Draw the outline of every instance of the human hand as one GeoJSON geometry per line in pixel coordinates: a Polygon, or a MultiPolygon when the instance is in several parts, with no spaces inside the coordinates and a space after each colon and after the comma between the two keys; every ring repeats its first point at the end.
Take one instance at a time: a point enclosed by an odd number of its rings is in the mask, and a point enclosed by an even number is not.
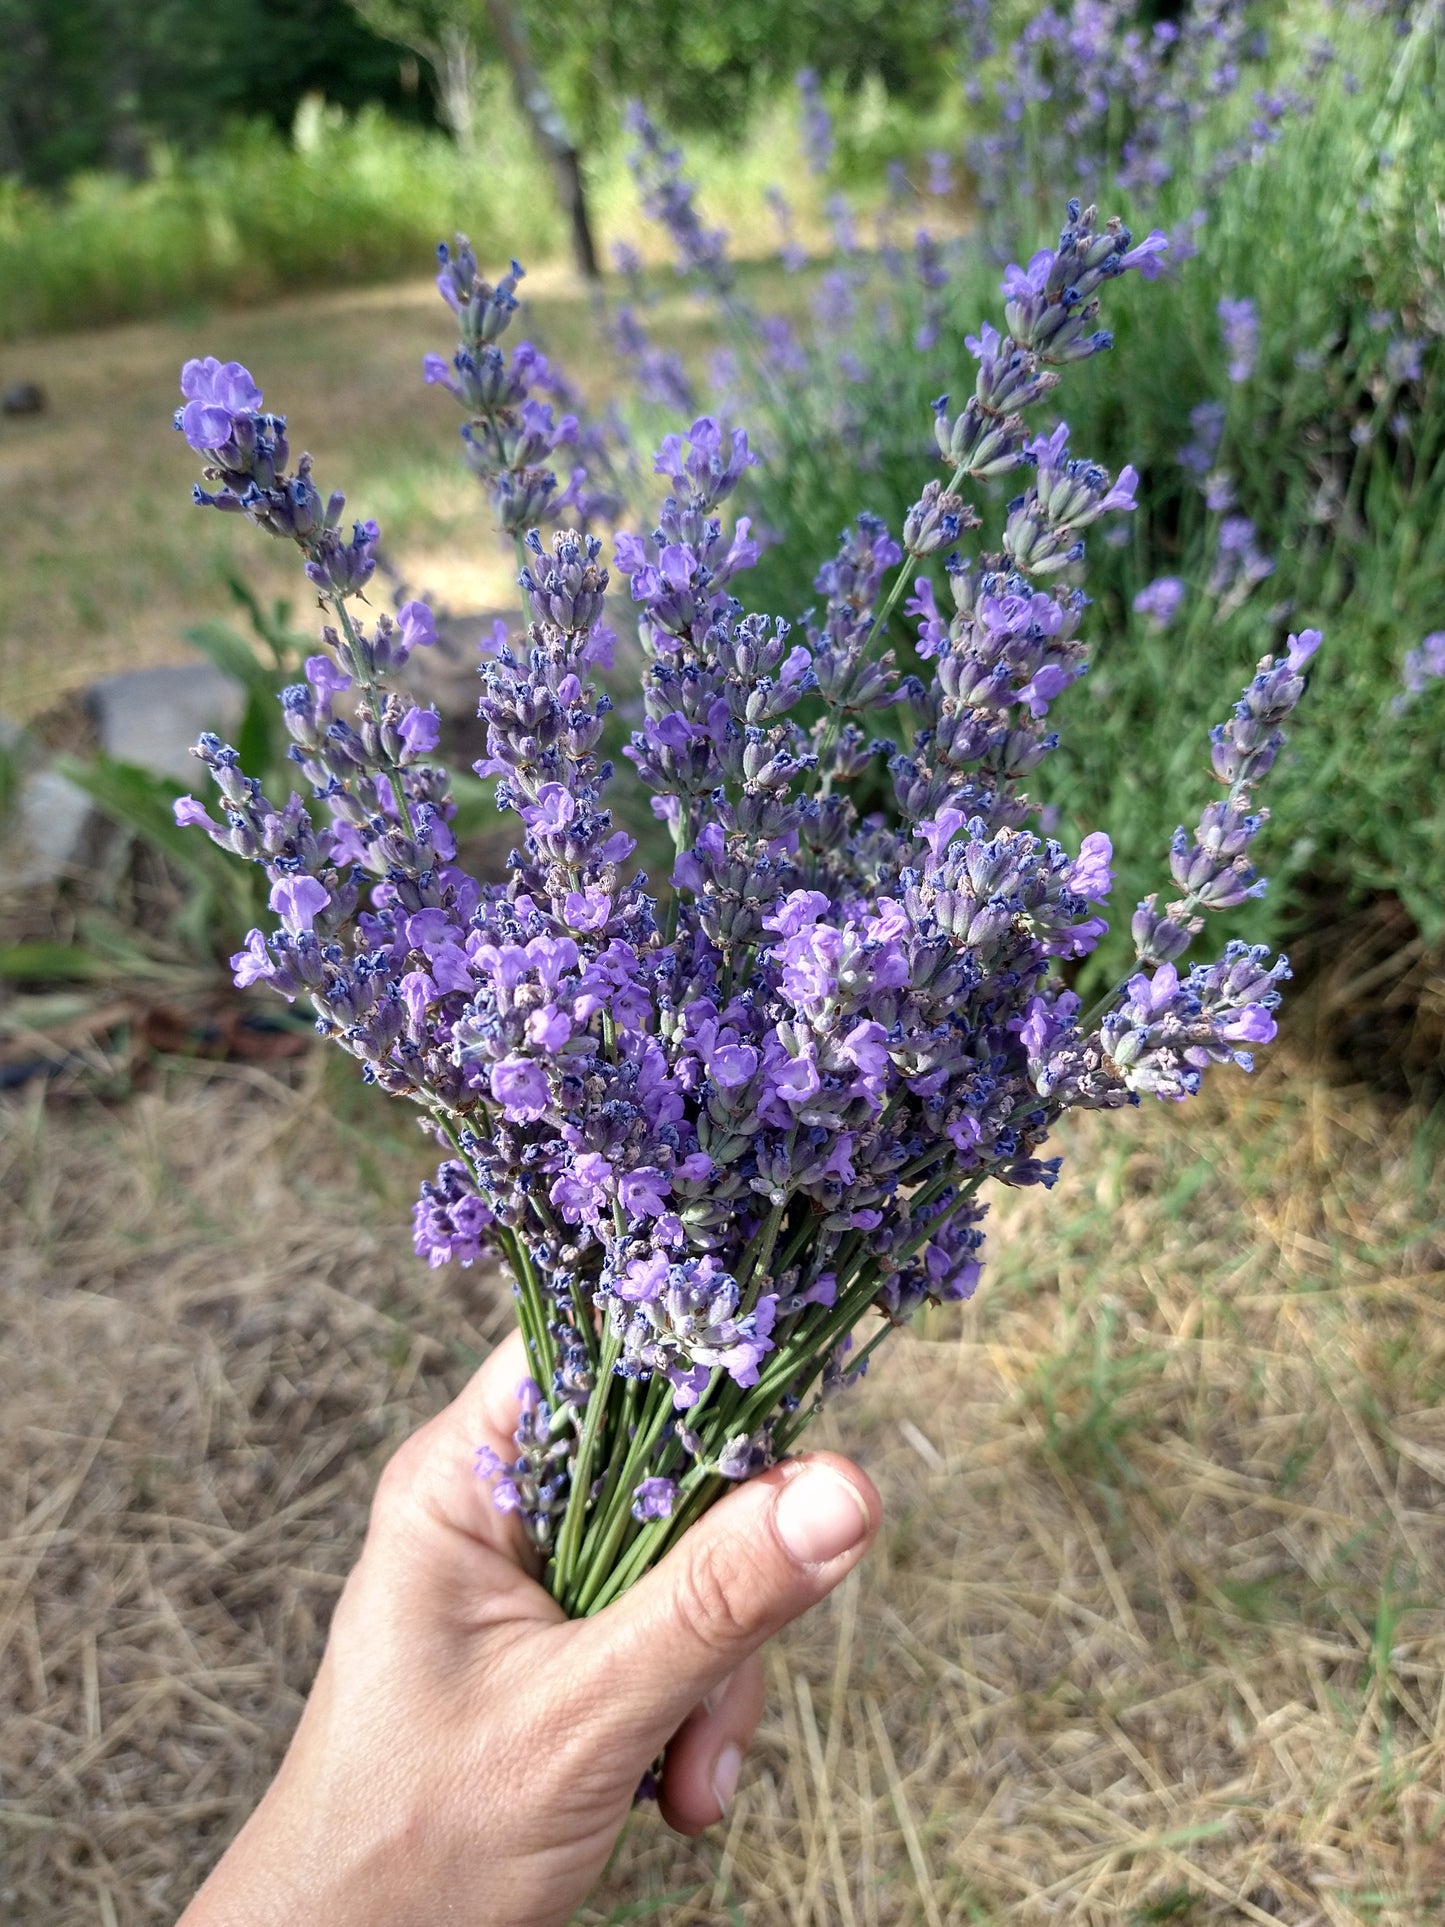
{"type": "Polygon", "coordinates": [[[762,1643],[834,1588],[862,1557],[878,1528],[879,1497],[864,1473],[828,1452],[784,1463],[730,1493],[697,1522],[665,1560],[613,1605],[589,1620],[568,1621],[534,1576],[535,1559],[514,1516],[500,1514],[470,1466],[478,1444],[510,1458],[525,1356],[516,1333],[484,1365],[459,1398],[405,1443],[383,1471],[363,1552],[340,1597],[318,1677],[275,1783],[183,1917],[180,1927],[561,1927],[602,1872],[646,1769],[666,1746],[660,1809],[677,1830],[695,1835],[724,1814],[763,1705],[762,1643]]]}

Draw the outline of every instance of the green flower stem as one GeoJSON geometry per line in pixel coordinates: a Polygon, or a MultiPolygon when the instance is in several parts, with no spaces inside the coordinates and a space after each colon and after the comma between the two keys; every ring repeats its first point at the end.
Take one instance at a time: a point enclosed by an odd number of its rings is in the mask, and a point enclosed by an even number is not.
{"type": "Polygon", "coordinates": [[[693,1467],[680,1484],[679,1495],[685,1495],[685,1503],[666,1519],[650,1522],[642,1528],[627,1554],[610,1574],[586,1611],[587,1616],[604,1609],[661,1559],[717,1494],[710,1487],[725,1488],[728,1483],[700,1464],[693,1467]]]}
{"type": "MultiPolygon", "coordinates": [[[[633,1440],[601,1543],[584,1545],[579,1570],[584,1576],[575,1601],[563,1601],[574,1615],[588,1616],[611,1603],[666,1553],[729,1483],[703,1464],[694,1465],[679,1483],[678,1501],[669,1520],[644,1524],[622,1551],[629,1519],[621,1502],[669,1417],[669,1399],[633,1440]]],[[[783,1393],[790,1392],[805,1405],[809,1392],[825,1370],[834,1349],[874,1305],[881,1274],[866,1251],[859,1251],[836,1305],[815,1321],[800,1325],[772,1357],[755,1387],[745,1390],[726,1384],[717,1408],[720,1429],[731,1435],[752,1431],[774,1411],[783,1393]]],[[[790,1448],[812,1414],[803,1408],[780,1428],[773,1441],[780,1454],[790,1448]]],[[[935,1218],[924,1225],[890,1257],[907,1260],[946,1220],[935,1218]]],[[[858,1369],[895,1327],[888,1320],[861,1350],[851,1369],[858,1369]]],[[[918,1194],[915,1205],[931,1203],[950,1181],[947,1172],[918,1194]]],[[[983,1180],[981,1176],[962,1191],[954,1210],[969,1202],[983,1180]]],[[[717,1387],[720,1374],[715,1374],[703,1399],[717,1387]]]]}
{"type": "Polygon", "coordinates": [[[644,1414],[625,1456],[608,1517],[595,1517],[584,1542],[583,1555],[579,1562],[579,1582],[572,1597],[561,1601],[571,1616],[582,1616],[595,1609],[593,1603],[621,1549],[629,1527],[633,1525],[630,1508],[633,1485],[672,1414],[671,1385],[664,1377],[650,1383],[644,1414]]]}
{"type": "MultiPolygon", "coordinates": [[[[399,818],[409,838],[415,841],[415,828],[399,770],[388,762],[386,770],[389,785],[398,810],[399,818]]],[[[353,661],[361,662],[360,639],[342,596],[334,594],[330,599],[353,653],[353,661]]],[[[377,684],[373,679],[359,678],[374,723],[380,736],[382,726],[382,709],[377,684]]]]}
{"type": "Polygon", "coordinates": [[[775,1275],[784,1275],[809,1239],[817,1231],[821,1214],[815,1209],[809,1209],[777,1260],[775,1275]]]}
{"type": "Polygon", "coordinates": [[[573,1272],[571,1290],[574,1329],[578,1332],[588,1352],[589,1362],[597,1380],[599,1391],[603,1382],[601,1378],[602,1358],[606,1349],[605,1335],[600,1347],[591,1307],[587,1300],[583,1283],[579,1275],[573,1272]]]}
{"type": "MultiPolygon", "coordinates": [[[[920,557],[907,553],[900,565],[887,597],[876,611],[853,657],[849,676],[866,660],[876,639],[883,631],[909,583],[918,569],[920,557]]],[[[845,711],[843,702],[839,701],[831,707],[825,729],[817,750],[820,795],[827,795],[831,789],[831,773],[826,766],[826,760],[838,737],[845,711]]],[[[946,493],[956,493],[968,472],[965,465],[960,464],[955,469],[947,486],[946,493]]]]}
{"type": "Polygon", "coordinates": [[[546,1335],[546,1323],[534,1277],[524,1257],[520,1242],[510,1230],[498,1226],[496,1235],[510,1270],[518,1286],[518,1324],[521,1329],[531,1371],[539,1385],[551,1386],[550,1349],[546,1335]]]}
{"type": "Polygon", "coordinates": [[[620,1347],[620,1338],[609,1325],[603,1336],[600,1367],[586,1409],[572,1470],[568,1503],[548,1575],[549,1589],[559,1598],[570,1588],[589,1502],[591,1468],[598,1437],[606,1418],[607,1397],[620,1347]]]}
{"type": "Polygon", "coordinates": [[[609,1518],[621,1480],[629,1445],[636,1432],[639,1380],[629,1377],[624,1382],[620,1408],[612,1402],[608,1391],[601,1394],[610,1404],[607,1448],[604,1454],[607,1468],[603,1488],[592,1511],[592,1518],[609,1518]]]}
{"type": "Polygon", "coordinates": [[[753,1278],[766,1279],[766,1271],[781,1223],[788,1207],[789,1197],[772,1205],[762,1227],[754,1236],[738,1273],[740,1301],[744,1299],[753,1278]]]}
{"type": "Polygon", "coordinates": [[[523,537],[520,533],[514,533],[514,550],[518,573],[518,584],[524,636],[534,618],[528,603],[526,592],[520,585],[520,576],[527,566],[527,553],[523,537]]]}

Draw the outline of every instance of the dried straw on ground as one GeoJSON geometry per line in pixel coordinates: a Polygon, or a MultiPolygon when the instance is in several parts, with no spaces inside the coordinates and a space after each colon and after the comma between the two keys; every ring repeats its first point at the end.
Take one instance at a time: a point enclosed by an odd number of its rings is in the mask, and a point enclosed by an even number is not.
{"type": "MultiPolygon", "coordinates": [[[[978,1303],[898,1342],[824,1428],[879,1479],[889,1514],[884,1541],[860,1579],[773,1649],[773,1702],[729,1826],[710,1840],[681,1844],[644,1815],[584,1919],[774,1924],[1274,1922],[1415,1926],[1445,1916],[1445,1360],[1439,1208],[1423,1126],[1282,1062],[1210,1101],[1208,1133],[1156,1108],[1075,1131],[1061,1193],[1010,1200],[978,1303]]],[[[40,1927],[169,1923],[266,1783],[295,1718],[387,1447],[451,1393],[510,1317],[493,1278],[421,1271],[406,1248],[405,1205],[425,1147],[371,1150],[361,1098],[336,1122],[337,1073],[313,1058],[283,1074],[191,1067],[126,1103],[14,1101],[5,1115],[0,1180],[7,1259],[0,1294],[0,1920],[40,1927]]]]}

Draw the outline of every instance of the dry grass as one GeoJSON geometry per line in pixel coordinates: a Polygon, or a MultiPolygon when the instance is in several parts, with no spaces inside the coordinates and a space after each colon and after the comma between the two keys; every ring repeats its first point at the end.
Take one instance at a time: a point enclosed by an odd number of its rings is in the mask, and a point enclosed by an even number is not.
{"type": "MultiPolygon", "coordinates": [[[[196,461],[169,427],[182,360],[205,352],[245,361],[262,386],[269,405],[288,414],[294,448],[312,451],[323,491],[341,486],[355,510],[382,522],[387,557],[412,585],[461,613],[512,607],[516,597],[514,552],[487,523],[476,487],[462,467],[456,436],[460,418],[450,398],[420,382],[421,355],[451,349],[455,331],[431,280],[295,298],[256,308],[209,312],[0,346],[0,380],[36,380],[48,394],[45,413],[0,421],[0,499],[5,512],[6,594],[0,605],[0,707],[19,721],[41,716],[100,675],[195,658],[182,633],[189,625],[230,616],[226,577],[241,572],[260,594],[303,604],[306,590],[290,545],[265,541],[230,517],[195,512],[188,499],[196,461]]],[[[561,266],[545,265],[528,275],[516,336],[540,340],[595,410],[615,393],[619,375],[600,335],[587,286],[561,266]]],[[[669,272],[658,270],[659,301],[648,316],[659,340],[696,360],[715,344],[715,326],[695,310],[669,272]]],[[[759,266],[747,271],[750,282],[767,281],[772,306],[796,305],[806,298],[798,280],[759,266]]]]}
{"type": "MultiPolygon", "coordinates": [[[[726,1834],[690,1846],[640,1817],[586,1919],[800,1923],[1287,1922],[1419,1927],[1445,1910],[1445,1423],[1439,1199],[1425,1127],[1282,1061],[1191,1120],[1156,1109],[1080,1129],[1060,1193],[1015,1199],[999,1221],[992,1274],[976,1305],[896,1345],[827,1426],[880,1480],[889,1525],[862,1578],[774,1648],[771,1708],[726,1834]]],[[[258,1794],[292,1725],[388,1444],[451,1393],[508,1315],[491,1280],[421,1272],[407,1250],[404,1203],[425,1147],[369,1153],[360,1094],[332,1119],[341,1082],[311,1058],[284,1076],[190,1069],[122,1106],[13,1104],[1,1152],[8,1261],[0,1294],[0,1695],[11,1710],[0,1746],[0,1917],[39,1926],[168,1922],[258,1794]]]]}
{"type": "MultiPolygon", "coordinates": [[[[187,500],[195,462],[168,425],[183,359],[216,352],[251,366],[271,405],[289,414],[295,445],[314,452],[323,489],[341,486],[359,513],[376,515],[387,532],[389,554],[411,581],[466,611],[511,605],[516,563],[485,524],[475,487],[460,466],[456,436],[459,416],[447,397],[421,385],[420,359],[427,350],[447,351],[455,332],[430,280],[410,283],[32,341],[5,348],[0,373],[41,383],[49,397],[46,413],[0,423],[0,496],[6,514],[7,594],[0,608],[0,684],[5,712],[26,721],[101,674],[187,659],[186,626],[229,614],[225,576],[242,571],[260,594],[302,600],[305,590],[290,545],[265,542],[229,517],[195,512],[187,500]]],[[[592,399],[609,374],[597,355],[583,285],[559,267],[529,276],[526,327],[541,337],[592,399]]]]}

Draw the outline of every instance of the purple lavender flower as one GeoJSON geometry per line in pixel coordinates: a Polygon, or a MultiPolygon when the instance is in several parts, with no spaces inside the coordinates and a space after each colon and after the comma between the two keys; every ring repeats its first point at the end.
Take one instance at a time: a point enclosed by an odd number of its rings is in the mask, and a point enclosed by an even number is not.
{"type": "Polygon", "coordinates": [[[1153,629],[1162,632],[1172,626],[1186,597],[1185,585],[1178,577],[1158,577],[1135,595],[1132,605],[1134,611],[1144,616],[1153,629]]]}
{"type": "Polygon", "coordinates": [[[696,275],[723,294],[730,289],[733,276],[727,253],[727,235],[721,230],[705,228],[697,211],[695,185],[683,177],[681,151],[669,143],[638,102],[632,101],[624,112],[624,127],[634,143],[627,160],[640,189],[644,210],[667,229],[676,253],[678,272],[696,275]]]}
{"type": "MultiPolygon", "coordinates": [[[[438,638],[426,603],[373,615],[357,593],[380,536],[364,521],[349,537],[236,374],[207,375],[187,404],[227,410],[227,442],[204,450],[208,479],[258,526],[293,539],[324,607],[323,647],[281,699],[302,792],[275,800],[214,735],[196,745],[220,802],[177,801],[176,819],[263,870],[273,915],[232,959],[236,979],[311,1004],[319,1031],[358,1059],[364,1079],[415,1103],[442,1156],[412,1215],[416,1251],[434,1266],[498,1255],[512,1276],[530,1368],[512,1446],[478,1454],[477,1472],[547,1556],[546,1583],[571,1613],[597,1608],[654,1559],[719,1482],[755,1475],[790,1447],[806,1415],[866,1366],[865,1321],[881,1334],[923,1304],[967,1298],[981,1275],[985,1184],[1052,1184],[1046,1137],[1065,1108],[1190,1095],[1211,1063],[1243,1065],[1272,1034],[1283,965],[1239,944],[1192,970],[1180,962],[1206,913],[1256,894],[1254,789],[1276,758],[1319,637],[1305,630],[1261,666],[1211,746],[1221,793],[1169,846],[1176,901],[1145,900],[1132,920],[1139,966],[1090,1020],[1057,972],[1103,937],[1113,886],[1113,847],[1101,828],[1065,849],[1035,791],[1070,689],[1087,668],[1084,534],[1135,505],[1139,478],[1074,454],[1066,424],[1036,434],[1024,415],[1109,342],[1099,315],[1110,281],[1157,265],[1161,247],[1072,203],[1059,241],[1005,278],[1008,328],[972,337],[973,390],[956,413],[941,398],[933,431],[944,474],[924,480],[898,531],[860,512],[815,574],[816,602],[797,622],[745,611],[734,590],[759,548],[737,504],[756,456],[745,430],[706,413],[661,441],[653,466],[660,509],[615,537],[615,570],[636,613],[642,684],[626,750],[672,840],[671,896],[655,898],[608,806],[607,710],[593,671],[611,657],[610,572],[597,537],[525,523],[560,511],[569,492],[544,464],[579,431],[553,373],[533,350],[501,353],[521,270],[488,283],[464,243],[442,255],[441,289],[461,326],[458,356],[427,371],[463,404],[497,517],[518,535],[523,630],[496,629],[479,653],[480,772],[516,825],[505,877],[483,882],[459,864],[437,717],[396,686],[410,652],[438,638]],[[973,484],[1018,471],[1017,493],[975,550],[973,484]],[[900,615],[918,627],[925,676],[901,673],[889,646],[900,615]]],[[[645,176],[700,275],[711,259],[674,151],[642,131],[645,176]]],[[[1220,549],[1247,576],[1254,537],[1225,520],[1220,549]]],[[[1169,577],[1140,595],[1150,621],[1178,613],[1169,577]]],[[[926,294],[944,267],[921,249],[926,294]]]]}
{"type": "Polygon", "coordinates": [[[823,101],[818,75],[812,68],[804,68],[797,73],[795,82],[799,98],[803,152],[808,171],[818,177],[825,177],[831,169],[834,150],[834,137],[832,119],[823,101]]]}
{"type": "Polygon", "coordinates": [[[472,1178],[464,1162],[453,1159],[440,1164],[434,1182],[424,1182],[413,1212],[414,1251],[434,1268],[450,1261],[467,1267],[478,1260],[489,1246],[489,1233],[494,1222],[492,1213],[478,1195],[472,1178]]]}
{"type": "Polygon", "coordinates": [[[248,371],[238,362],[221,363],[214,357],[188,360],[181,373],[181,392],[186,399],[184,407],[177,412],[176,423],[191,447],[201,453],[220,449],[233,440],[238,419],[242,420],[261,409],[262,394],[248,371]]]}
{"type": "Polygon", "coordinates": [[[1238,384],[1248,381],[1253,373],[1258,349],[1258,322],[1254,302],[1246,298],[1236,299],[1222,296],[1217,305],[1228,363],[1227,370],[1229,381],[1238,384]]]}
{"type": "Polygon", "coordinates": [[[676,1481],[654,1476],[643,1480],[633,1489],[631,1511],[634,1519],[640,1522],[667,1519],[671,1517],[676,1498],[676,1481]]]}
{"type": "Polygon", "coordinates": [[[1408,699],[1423,694],[1431,682],[1445,678],[1445,631],[1437,631],[1426,635],[1420,645],[1406,653],[1402,670],[1403,698],[1397,698],[1397,706],[1403,707],[1408,699]]]}
{"type": "Polygon", "coordinates": [[[440,718],[436,711],[413,706],[403,717],[397,728],[406,753],[410,756],[421,756],[429,754],[437,748],[440,738],[440,718]]]}
{"type": "Polygon", "coordinates": [[[468,416],[460,431],[464,461],[486,489],[498,530],[519,540],[531,526],[557,520],[570,509],[583,521],[612,512],[618,504],[605,433],[595,427],[584,430],[570,407],[557,416],[554,406],[572,403],[576,396],[560,371],[529,341],[518,342],[508,358],[497,344],[518,309],[516,289],[525,272],[517,262],[494,284],[483,278],[467,237],[458,234],[454,248],[440,244],[437,286],[459,323],[460,340],[450,362],[434,352],[423,357],[423,381],[448,391],[468,416]],[[564,487],[552,463],[562,466],[564,457],[568,476],[564,487]]]}
{"type": "Polygon", "coordinates": [[[1424,341],[1399,335],[1388,343],[1385,359],[1385,380],[1393,387],[1419,382],[1422,378],[1424,341]]]}
{"type": "Polygon", "coordinates": [[[1213,468],[1223,434],[1227,412],[1222,403],[1207,401],[1194,406],[1189,415],[1194,438],[1179,452],[1178,461],[1195,480],[1203,481],[1213,468]]]}
{"type": "Polygon", "coordinates": [[[1241,514],[1226,514],[1219,527],[1215,559],[1208,582],[1209,592],[1235,606],[1258,584],[1273,572],[1276,563],[1258,545],[1256,526],[1250,518],[1241,514]]]}
{"type": "Polygon", "coordinates": [[[328,907],[330,899],[327,891],[314,876],[282,877],[273,884],[270,894],[270,909],[281,918],[284,929],[294,936],[311,930],[318,915],[328,907]]]}

